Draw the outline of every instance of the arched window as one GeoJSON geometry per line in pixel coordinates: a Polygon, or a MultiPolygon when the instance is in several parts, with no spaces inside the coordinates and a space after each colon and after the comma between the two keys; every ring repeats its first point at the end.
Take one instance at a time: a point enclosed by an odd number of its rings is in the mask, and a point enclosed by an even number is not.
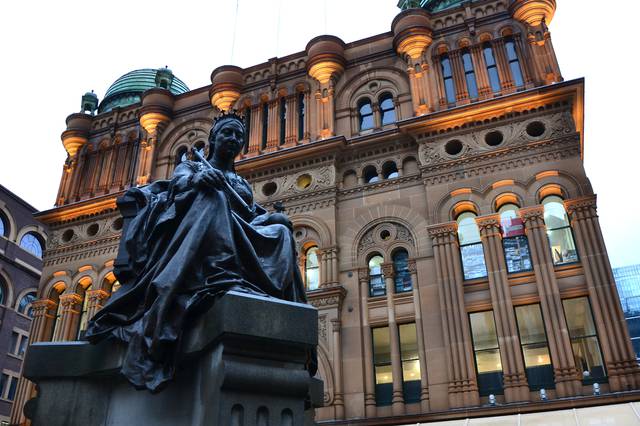
{"type": "Polygon", "coordinates": [[[568,217],[565,210],[563,200],[558,195],[551,195],[544,198],[542,202],[544,206],[544,219],[547,230],[547,234],[552,254],[554,265],[562,265],[577,262],[579,258],[575,245],[572,231],[568,217]]]}
{"type": "Polygon", "coordinates": [[[121,287],[121,285],[118,280],[116,280],[112,283],[111,288],[110,297],[118,291],[121,287]]]}
{"type": "Polygon", "coordinates": [[[265,149],[267,145],[268,118],[269,120],[268,114],[269,108],[267,103],[265,102],[262,106],[262,125],[261,148],[265,149]]]}
{"type": "Polygon", "coordinates": [[[18,313],[29,316],[29,317],[33,318],[33,311],[32,304],[36,299],[36,293],[35,291],[29,292],[24,295],[20,300],[18,304],[17,309],[18,313]]]}
{"type": "Polygon", "coordinates": [[[369,292],[371,297],[382,296],[386,294],[386,290],[384,277],[382,273],[382,264],[384,260],[382,256],[378,254],[374,254],[368,261],[369,273],[369,292]]]}
{"type": "Polygon", "coordinates": [[[0,276],[0,305],[4,305],[8,296],[8,293],[7,284],[3,277],[0,276]]]}
{"type": "Polygon", "coordinates": [[[394,271],[395,292],[398,293],[407,292],[412,290],[412,281],[408,266],[409,257],[407,251],[404,249],[397,249],[392,256],[394,271]]]}
{"type": "Polygon", "coordinates": [[[301,91],[298,95],[297,109],[298,117],[298,140],[304,139],[304,131],[305,109],[305,94],[301,91]]]}
{"type": "Polygon", "coordinates": [[[529,247],[527,237],[525,236],[523,223],[518,211],[519,207],[513,203],[508,203],[501,206],[498,211],[500,215],[503,249],[508,273],[514,273],[532,270],[532,265],[529,247]]]}
{"type": "Polygon", "coordinates": [[[187,159],[187,152],[188,150],[186,146],[181,146],[176,153],[175,160],[175,164],[176,166],[180,164],[187,159]]]}
{"type": "Polygon", "coordinates": [[[8,227],[7,222],[3,214],[0,211],[0,237],[6,237],[8,233],[8,227]]]}
{"type": "Polygon", "coordinates": [[[320,278],[319,273],[319,262],[317,252],[319,247],[313,246],[307,249],[305,253],[305,284],[307,290],[314,290],[318,289],[319,285],[320,278]]]}
{"type": "Polygon", "coordinates": [[[22,248],[39,258],[42,258],[42,253],[43,249],[42,244],[39,237],[33,232],[29,232],[22,237],[19,244],[22,248]]]}
{"type": "Polygon", "coordinates": [[[378,174],[376,169],[374,166],[370,165],[366,167],[365,167],[363,171],[363,178],[366,184],[367,183],[371,183],[378,182],[379,180],[378,174]]]}
{"type": "Polygon", "coordinates": [[[465,211],[459,215],[457,219],[458,229],[458,236],[460,253],[465,281],[478,278],[486,277],[487,273],[484,255],[483,248],[478,227],[475,221],[476,213],[469,211],[465,211]]]}
{"type": "Polygon", "coordinates": [[[518,88],[524,85],[520,63],[517,55],[515,43],[513,37],[509,37],[505,39],[505,46],[507,54],[507,57],[512,76],[514,83],[518,88]]]}
{"type": "Polygon", "coordinates": [[[249,106],[245,108],[244,113],[244,126],[245,124],[244,140],[243,153],[247,153],[248,151],[250,139],[251,121],[251,106],[250,108],[249,106]]]}
{"type": "Polygon", "coordinates": [[[462,49],[462,59],[463,63],[468,94],[471,99],[475,99],[478,98],[478,91],[475,73],[472,59],[471,54],[468,48],[462,49]]]}
{"type": "Polygon", "coordinates": [[[399,173],[396,165],[394,161],[389,161],[385,163],[384,163],[382,167],[382,169],[383,175],[385,179],[391,179],[399,177],[399,173]]]}
{"type": "Polygon", "coordinates": [[[490,84],[493,92],[495,93],[500,92],[501,89],[498,71],[491,44],[490,42],[486,42],[482,44],[483,49],[483,53],[487,69],[490,84]]]}
{"type": "Polygon", "coordinates": [[[370,100],[365,98],[359,101],[358,105],[359,125],[360,131],[368,130],[374,128],[373,112],[372,105],[370,100]]]}
{"type": "Polygon", "coordinates": [[[282,145],[285,143],[286,131],[286,117],[287,109],[286,100],[283,96],[280,100],[279,109],[279,144],[282,145]]]}
{"type": "Polygon", "coordinates": [[[64,289],[61,289],[59,293],[58,290],[54,288],[51,292],[49,299],[56,303],[56,309],[55,318],[53,319],[53,323],[51,329],[51,334],[49,340],[54,341],[58,334],[62,322],[61,318],[62,310],[62,304],[60,298],[60,296],[64,289]]]}
{"type": "Polygon", "coordinates": [[[382,126],[396,122],[395,112],[395,108],[392,95],[389,93],[385,93],[380,96],[379,100],[379,104],[381,119],[382,126]]]}
{"type": "Polygon", "coordinates": [[[452,104],[456,102],[455,89],[453,78],[451,63],[447,53],[445,53],[440,57],[441,69],[444,85],[446,99],[449,104],[452,104]]]}

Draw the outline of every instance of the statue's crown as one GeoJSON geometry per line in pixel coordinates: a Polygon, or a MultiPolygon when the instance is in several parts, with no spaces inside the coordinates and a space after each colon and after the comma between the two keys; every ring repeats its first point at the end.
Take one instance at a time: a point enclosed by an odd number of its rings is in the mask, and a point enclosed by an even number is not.
{"type": "Polygon", "coordinates": [[[213,123],[214,125],[219,122],[224,121],[231,119],[235,119],[244,122],[244,117],[236,112],[236,110],[232,110],[226,111],[223,110],[218,116],[214,118],[213,123]]]}

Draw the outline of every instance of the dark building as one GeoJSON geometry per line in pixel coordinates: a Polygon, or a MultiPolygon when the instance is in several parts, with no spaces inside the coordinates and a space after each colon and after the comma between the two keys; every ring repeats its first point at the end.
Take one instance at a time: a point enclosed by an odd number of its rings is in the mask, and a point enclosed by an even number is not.
{"type": "Polygon", "coordinates": [[[35,301],[42,268],[42,256],[46,239],[46,234],[43,225],[34,219],[33,215],[37,210],[0,184],[0,372],[0,424],[8,424],[12,403],[15,397],[24,354],[28,343],[32,314],[31,302],[35,301]]]}
{"type": "Polygon", "coordinates": [[[624,315],[629,331],[634,350],[637,358],[640,358],[640,265],[631,265],[623,267],[613,268],[613,273],[624,315]]]}

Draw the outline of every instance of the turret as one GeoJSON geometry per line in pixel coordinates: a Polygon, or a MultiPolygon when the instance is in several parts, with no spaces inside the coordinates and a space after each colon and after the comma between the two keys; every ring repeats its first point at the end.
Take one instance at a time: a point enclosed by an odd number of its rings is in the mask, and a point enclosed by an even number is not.
{"type": "Polygon", "coordinates": [[[225,65],[217,68],[212,72],[211,77],[212,86],[209,93],[212,105],[222,111],[228,111],[240,97],[243,84],[242,68],[231,65],[225,65]]]}

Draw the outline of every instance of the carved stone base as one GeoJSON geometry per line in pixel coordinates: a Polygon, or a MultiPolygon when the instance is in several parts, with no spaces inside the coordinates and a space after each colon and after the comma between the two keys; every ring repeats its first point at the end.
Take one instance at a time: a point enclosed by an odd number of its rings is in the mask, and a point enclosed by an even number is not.
{"type": "Polygon", "coordinates": [[[184,337],[184,361],[178,369],[174,382],[157,394],[135,390],[119,373],[125,346],[114,341],[104,341],[95,346],[85,342],[37,343],[30,348],[24,365],[24,375],[38,385],[38,397],[28,402],[25,412],[35,425],[65,426],[96,425],[226,425],[313,425],[313,407],[322,405],[322,381],[310,378],[305,368],[308,350],[317,345],[317,311],[312,306],[230,292],[218,300],[212,308],[200,318],[184,337]]]}

